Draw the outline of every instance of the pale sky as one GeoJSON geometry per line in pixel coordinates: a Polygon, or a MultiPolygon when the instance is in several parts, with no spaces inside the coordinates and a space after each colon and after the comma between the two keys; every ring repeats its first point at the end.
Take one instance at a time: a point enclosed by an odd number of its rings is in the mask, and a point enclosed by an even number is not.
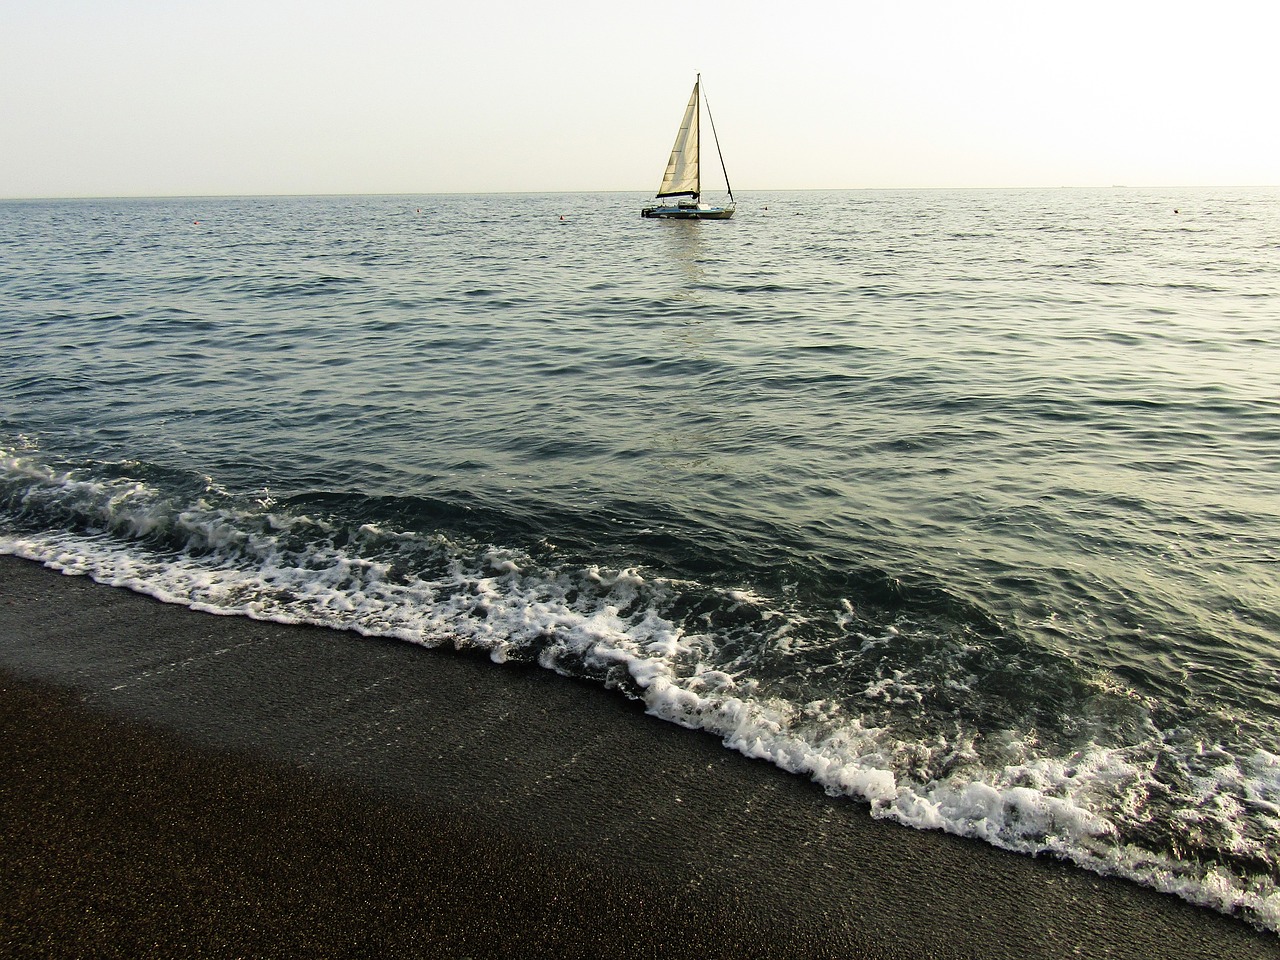
{"type": "Polygon", "coordinates": [[[1188,3],[1140,0],[947,0],[790,0],[659,0],[625,5],[582,0],[469,0],[4,0],[0,5],[0,197],[129,196],[656,190],[695,73],[701,71],[735,191],[818,188],[1280,184],[1280,5],[1271,0],[1188,3]]]}

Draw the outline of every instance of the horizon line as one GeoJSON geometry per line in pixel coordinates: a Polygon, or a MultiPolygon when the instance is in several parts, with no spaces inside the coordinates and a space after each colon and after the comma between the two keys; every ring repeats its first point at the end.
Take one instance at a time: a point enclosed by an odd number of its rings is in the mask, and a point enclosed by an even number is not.
{"type": "MultiPolygon", "coordinates": [[[[0,202],[62,201],[78,200],[143,200],[359,197],[414,197],[592,195],[603,194],[650,196],[652,192],[632,189],[582,190],[460,190],[288,193],[221,193],[28,195],[0,197],[0,202]]],[[[1174,190],[1197,189],[1278,189],[1280,184],[1188,184],[1083,184],[980,186],[915,186],[752,188],[737,191],[741,196],[756,193],[881,192],[914,191],[1009,191],[1032,190],[1174,190]]]]}

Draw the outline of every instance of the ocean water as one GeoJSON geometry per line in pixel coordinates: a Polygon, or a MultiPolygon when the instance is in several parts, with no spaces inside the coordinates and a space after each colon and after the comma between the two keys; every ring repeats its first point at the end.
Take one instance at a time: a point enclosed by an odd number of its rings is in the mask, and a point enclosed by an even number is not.
{"type": "Polygon", "coordinates": [[[650,712],[819,782],[853,817],[871,815],[975,837],[1013,851],[1054,855],[1280,929],[1280,189],[745,193],[731,222],[642,221],[640,194],[28,201],[0,203],[0,550],[199,609],[487,651],[495,661],[533,661],[643,700],[650,712]]]}

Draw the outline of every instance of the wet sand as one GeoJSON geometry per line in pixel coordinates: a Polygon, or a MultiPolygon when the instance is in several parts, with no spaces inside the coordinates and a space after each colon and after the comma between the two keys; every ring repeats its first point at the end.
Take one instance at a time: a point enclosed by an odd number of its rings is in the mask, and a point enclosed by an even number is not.
{"type": "Polygon", "coordinates": [[[655,720],[619,695],[538,670],[338,632],[197,613],[3,556],[0,567],[0,951],[2,956],[841,957],[853,958],[1276,957],[1280,941],[1241,922],[1165,895],[1049,860],[1005,854],[982,844],[872,820],[864,806],[828,797],[811,783],[725,750],[714,738],[655,720]]]}

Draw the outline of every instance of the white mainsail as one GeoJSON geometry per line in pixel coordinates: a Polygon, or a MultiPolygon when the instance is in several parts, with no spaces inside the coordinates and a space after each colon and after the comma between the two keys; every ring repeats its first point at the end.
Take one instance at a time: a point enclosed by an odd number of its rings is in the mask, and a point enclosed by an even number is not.
{"type": "Polygon", "coordinates": [[[700,193],[699,154],[699,79],[695,85],[674,143],[657,197],[665,197],[687,195],[698,197],[700,193]]]}

